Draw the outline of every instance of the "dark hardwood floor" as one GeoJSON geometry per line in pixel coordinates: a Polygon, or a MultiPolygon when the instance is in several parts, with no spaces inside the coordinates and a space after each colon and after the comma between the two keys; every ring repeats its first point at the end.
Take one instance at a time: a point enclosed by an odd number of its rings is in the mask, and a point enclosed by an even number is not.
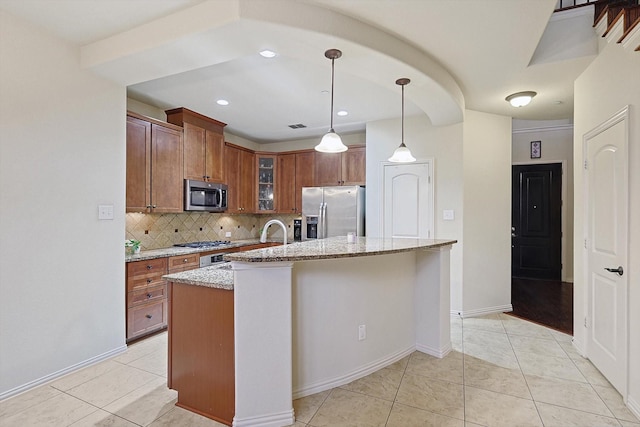
{"type": "Polygon", "coordinates": [[[560,331],[568,334],[573,335],[573,284],[568,282],[512,278],[512,298],[513,312],[507,313],[560,331]]]}

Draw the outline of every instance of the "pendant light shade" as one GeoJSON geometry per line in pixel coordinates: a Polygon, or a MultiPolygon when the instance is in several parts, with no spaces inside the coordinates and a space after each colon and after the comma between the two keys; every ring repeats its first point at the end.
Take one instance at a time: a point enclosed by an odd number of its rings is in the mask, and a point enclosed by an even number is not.
{"type": "Polygon", "coordinates": [[[404,86],[410,83],[410,79],[406,78],[403,78],[396,80],[396,84],[402,86],[402,117],[401,115],[402,125],[401,144],[394,152],[392,156],[387,161],[398,163],[406,163],[415,162],[416,158],[412,156],[411,152],[406,146],[404,142],[404,86]]]}
{"type": "Polygon", "coordinates": [[[335,59],[342,57],[342,52],[337,49],[330,49],[325,52],[325,57],[331,60],[331,105],[330,128],[328,132],[322,137],[320,144],[314,147],[316,151],[327,153],[339,153],[347,150],[347,146],[344,145],[339,135],[334,131],[333,126],[334,95],[334,65],[335,59]]]}

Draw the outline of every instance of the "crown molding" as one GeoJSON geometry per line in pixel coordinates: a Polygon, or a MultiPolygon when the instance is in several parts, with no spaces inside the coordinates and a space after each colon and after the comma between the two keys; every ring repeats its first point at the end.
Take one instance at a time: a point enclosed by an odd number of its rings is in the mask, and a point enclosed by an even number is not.
{"type": "Polygon", "coordinates": [[[512,129],[512,134],[530,133],[537,132],[555,131],[568,130],[573,130],[574,126],[573,124],[564,124],[564,125],[537,127],[517,129],[512,129]]]}

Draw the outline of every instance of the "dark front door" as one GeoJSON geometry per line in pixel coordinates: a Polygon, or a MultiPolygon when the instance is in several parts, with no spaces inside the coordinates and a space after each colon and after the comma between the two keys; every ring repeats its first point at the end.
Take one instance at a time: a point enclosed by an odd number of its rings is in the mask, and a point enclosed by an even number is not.
{"type": "Polygon", "coordinates": [[[561,208],[562,168],[561,164],[549,164],[519,165],[512,165],[512,277],[561,280],[561,208]]]}

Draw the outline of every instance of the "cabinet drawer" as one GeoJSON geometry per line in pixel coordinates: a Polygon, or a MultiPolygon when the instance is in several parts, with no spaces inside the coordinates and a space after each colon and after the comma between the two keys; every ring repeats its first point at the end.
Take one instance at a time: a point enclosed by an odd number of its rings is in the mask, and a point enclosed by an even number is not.
{"type": "Polygon", "coordinates": [[[165,327],[167,323],[167,299],[162,299],[155,302],[134,307],[128,310],[127,335],[128,339],[165,327]]]}
{"type": "Polygon", "coordinates": [[[155,301],[159,299],[167,298],[167,288],[166,284],[160,286],[150,287],[143,289],[128,292],[127,297],[127,306],[131,307],[149,302],[155,301]]]}
{"type": "Polygon", "coordinates": [[[199,268],[199,256],[198,252],[197,253],[179,256],[173,256],[168,258],[168,269],[170,273],[187,270],[199,268]]]}
{"type": "Polygon", "coordinates": [[[129,262],[127,265],[127,277],[129,278],[142,276],[146,277],[150,274],[160,272],[160,275],[166,274],[167,270],[167,258],[158,258],[154,259],[141,261],[129,262]]]}
{"type": "Polygon", "coordinates": [[[167,273],[158,271],[153,273],[149,273],[147,276],[127,277],[127,290],[128,292],[145,288],[152,286],[157,286],[162,285],[166,283],[162,278],[162,276],[167,273]]]}

